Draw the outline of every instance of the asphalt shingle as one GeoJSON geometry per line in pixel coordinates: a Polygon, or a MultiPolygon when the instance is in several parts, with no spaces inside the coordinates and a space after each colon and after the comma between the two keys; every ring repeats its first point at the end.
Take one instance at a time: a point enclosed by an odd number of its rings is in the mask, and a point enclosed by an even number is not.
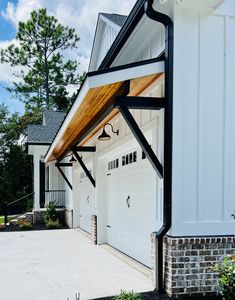
{"type": "Polygon", "coordinates": [[[43,114],[43,124],[41,125],[29,125],[27,129],[28,143],[39,143],[37,144],[44,143],[52,143],[54,137],[58,131],[66,115],[66,113],[61,111],[45,111],[43,114]]]}

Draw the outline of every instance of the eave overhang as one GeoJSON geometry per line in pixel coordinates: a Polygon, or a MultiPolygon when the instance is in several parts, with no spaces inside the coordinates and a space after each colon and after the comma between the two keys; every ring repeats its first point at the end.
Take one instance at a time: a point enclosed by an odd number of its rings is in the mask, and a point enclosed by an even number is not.
{"type": "Polygon", "coordinates": [[[87,140],[99,130],[107,120],[113,117],[118,111],[113,104],[117,96],[121,96],[125,91],[125,85],[127,81],[130,81],[130,89],[129,96],[136,96],[142,92],[143,90],[164,73],[164,60],[157,58],[126,65],[111,68],[88,73],[72,106],[46,155],[45,160],[47,162],[54,160],[60,161],[70,151],[73,146],[84,144],[87,140]]]}

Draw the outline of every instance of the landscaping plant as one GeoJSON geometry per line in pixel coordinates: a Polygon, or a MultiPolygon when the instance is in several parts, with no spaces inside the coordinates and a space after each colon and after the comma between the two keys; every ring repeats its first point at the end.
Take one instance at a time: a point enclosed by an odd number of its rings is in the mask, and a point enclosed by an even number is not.
{"type": "Polygon", "coordinates": [[[219,292],[223,297],[224,300],[234,300],[235,298],[235,256],[230,256],[232,257],[224,257],[222,261],[218,263],[213,267],[213,271],[217,273],[218,273],[219,292]]]}
{"type": "Polygon", "coordinates": [[[54,220],[56,221],[50,220],[49,219],[46,223],[46,227],[49,229],[56,229],[60,228],[60,225],[58,219],[54,220]]]}
{"type": "Polygon", "coordinates": [[[46,226],[49,229],[55,229],[60,227],[60,226],[57,214],[55,207],[55,204],[52,202],[50,202],[45,213],[44,218],[46,226]]]}
{"type": "Polygon", "coordinates": [[[52,202],[50,202],[45,213],[44,219],[46,224],[49,220],[56,221],[57,219],[57,214],[55,204],[52,202]]]}
{"type": "Polygon", "coordinates": [[[28,230],[32,229],[32,223],[31,223],[27,221],[23,221],[22,224],[19,225],[19,227],[23,230],[28,230]]]}
{"type": "Polygon", "coordinates": [[[136,293],[133,291],[129,292],[121,290],[120,294],[118,296],[114,297],[114,300],[143,300],[143,298],[140,294],[136,293]]]}

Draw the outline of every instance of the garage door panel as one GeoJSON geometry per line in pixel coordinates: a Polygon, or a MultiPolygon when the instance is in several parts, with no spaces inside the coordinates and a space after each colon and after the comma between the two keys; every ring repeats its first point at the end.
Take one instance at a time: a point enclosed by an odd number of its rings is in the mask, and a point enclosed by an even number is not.
{"type": "Polygon", "coordinates": [[[109,244],[146,265],[151,266],[151,247],[150,236],[151,232],[155,230],[155,224],[156,218],[153,191],[154,178],[152,169],[148,162],[141,162],[140,164],[136,163],[130,166],[125,166],[124,168],[120,168],[107,177],[107,224],[112,227],[107,228],[107,239],[109,244]]]}
{"type": "Polygon", "coordinates": [[[79,204],[80,202],[79,209],[79,216],[80,228],[81,228],[89,233],[91,233],[91,219],[92,211],[94,200],[94,190],[91,184],[87,178],[84,178],[84,179],[80,181],[79,188],[79,204]]]}

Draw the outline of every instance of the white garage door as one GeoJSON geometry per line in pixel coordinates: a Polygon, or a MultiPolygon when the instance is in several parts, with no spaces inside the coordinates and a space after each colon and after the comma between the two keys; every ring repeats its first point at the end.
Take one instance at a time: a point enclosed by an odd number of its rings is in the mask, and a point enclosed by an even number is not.
{"type": "Polygon", "coordinates": [[[79,185],[79,210],[80,228],[81,228],[89,233],[91,232],[91,217],[92,213],[93,197],[93,187],[87,177],[84,177],[81,181],[79,185]]]}
{"type": "Polygon", "coordinates": [[[154,184],[155,178],[153,170],[148,161],[142,157],[142,152],[131,151],[133,152],[118,157],[118,163],[117,158],[109,162],[109,168],[107,176],[107,239],[109,244],[144,264],[151,267],[151,250],[150,235],[155,229],[155,222],[156,218],[155,209],[156,196],[154,196],[154,184]]]}

